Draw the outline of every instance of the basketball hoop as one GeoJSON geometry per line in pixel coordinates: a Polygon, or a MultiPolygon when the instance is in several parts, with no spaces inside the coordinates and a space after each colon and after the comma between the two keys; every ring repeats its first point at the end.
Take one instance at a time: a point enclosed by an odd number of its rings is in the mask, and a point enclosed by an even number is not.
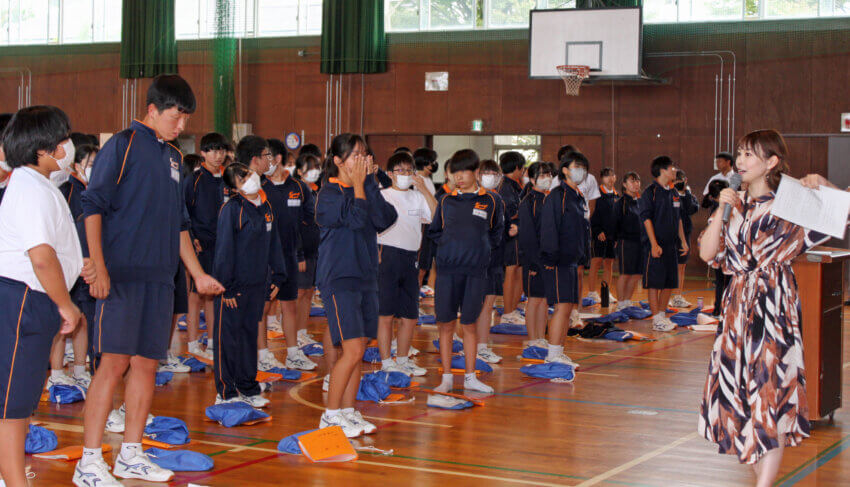
{"type": "Polygon", "coordinates": [[[559,75],[564,81],[567,95],[575,96],[579,94],[580,87],[583,81],[589,77],[590,70],[589,66],[573,65],[563,65],[557,67],[559,75]]]}

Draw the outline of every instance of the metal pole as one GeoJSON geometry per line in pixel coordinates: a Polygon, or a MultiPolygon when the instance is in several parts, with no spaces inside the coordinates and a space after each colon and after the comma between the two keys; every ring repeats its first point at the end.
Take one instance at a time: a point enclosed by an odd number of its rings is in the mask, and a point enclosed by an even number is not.
{"type": "Polygon", "coordinates": [[[713,152],[715,155],[718,151],[718,144],[717,135],[718,127],[717,129],[718,120],[717,109],[719,88],[718,87],[718,77],[719,76],[715,75],[715,118],[714,125],[715,123],[714,134],[714,148],[713,152]]]}

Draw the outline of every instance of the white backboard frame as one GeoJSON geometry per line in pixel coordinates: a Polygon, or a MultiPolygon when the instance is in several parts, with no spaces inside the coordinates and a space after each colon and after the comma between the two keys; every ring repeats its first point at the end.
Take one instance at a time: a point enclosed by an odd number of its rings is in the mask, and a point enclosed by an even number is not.
{"type": "Polygon", "coordinates": [[[622,58],[615,67],[603,66],[603,70],[591,70],[591,79],[604,80],[630,80],[641,79],[642,53],[642,9],[638,7],[615,7],[611,8],[559,9],[531,10],[529,20],[529,79],[560,79],[555,66],[563,64],[578,64],[568,60],[567,44],[577,45],[601,42],[600,56],[615,54],[622,58]],[[596,36],[591,32],[579,32],[574,36],[562,38],[565,34],[559,33],[557,28],[551,28],[552,23],[564,22],[568,17],[571,24],[591,26],[599,24],[607,16],[618,21],[620,26],[607,34],[596,36]],[[636,50],[625,52],[619,47],[625,44],[634,45],[627,40],[637,36],[636,50]],[[553,48],[553,44],[562,44],[562,48],[553,48]],[[583,20],[578,23],[575,19],[583,20]]]}

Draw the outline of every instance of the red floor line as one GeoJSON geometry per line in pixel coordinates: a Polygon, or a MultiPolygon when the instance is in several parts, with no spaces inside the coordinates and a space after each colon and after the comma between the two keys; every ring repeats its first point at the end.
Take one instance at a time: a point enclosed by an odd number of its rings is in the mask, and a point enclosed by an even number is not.
{"type": "MultiPolygon", "coordinates": [[[[169,485],[174,485],[186,483],[192,483],[196,481],[212,477],[235,470],[267,461],[280,456],[283,454],[273,454],[253,460],[244,462],[218,470],[213,471],[190,477],[177,476],[169,485]]],[[[234,445],[236,448],[238,445],[234,445]]]]}

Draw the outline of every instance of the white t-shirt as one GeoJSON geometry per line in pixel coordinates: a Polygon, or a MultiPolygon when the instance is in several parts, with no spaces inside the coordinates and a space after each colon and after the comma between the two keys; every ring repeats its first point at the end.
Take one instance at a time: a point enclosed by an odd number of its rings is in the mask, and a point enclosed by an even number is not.
{"type": "Polygon", "coordinates": [[[67,289],[71,289],[81,273],[83,260],[80,243],[68,204],[58,189],[49,180],[30,167],[21,167],[13,171],[8,187],[0,204],[0,275],[24,283],[36,291],[45,292],[34,271],[28,252],[32,248],[45,244],[51,246],[55,251],[63,271],[67,289]]]}
{"type": "Polygon", "coordinates": [[[712,181],[717,180],[722,180],[728,183],[731,177],[734,173],[734,171],[730,169],[730,171],[726,174],[718,173],[711,177],[707,183],[704,189],[703,196],[707,195],[709,191],[709,186],[712,181]]]}
{"type": "Polygon", "coordinates": [[[585,218],[589,220],[590,218],[589,202],[596,199],[600,198],[601,196],[596,178],[592,174],[588,173],[584,181],[578,185],[579,190],[581,191],[587,203],[585,214],[585,218]]]}
{"type": "Polygon", "coordinates": [[[422,224],[429,224],[432,220],[432,214],[425,198],[420,192],[412,190],[402,191],[391,187],[380,191],[385,200],[395,208],[399,216],[393,225],[378,236],[377,241],[379,245],[386,245],[409,251],[419,251],[422,235],[422,224]]]}
{"type": "MultiPolygon", "coordinates": [[[[431,178],[426,176],[423,174],[420,173],[422,172],[417,171],[417,174],[421,176],[423,178],[424,182],[425,185],[432,196],[436,194],[436,189],[434,184],[431,178]]],[[[415,187],[411,187],[414,191],[418,191],[415,187]]]]}

